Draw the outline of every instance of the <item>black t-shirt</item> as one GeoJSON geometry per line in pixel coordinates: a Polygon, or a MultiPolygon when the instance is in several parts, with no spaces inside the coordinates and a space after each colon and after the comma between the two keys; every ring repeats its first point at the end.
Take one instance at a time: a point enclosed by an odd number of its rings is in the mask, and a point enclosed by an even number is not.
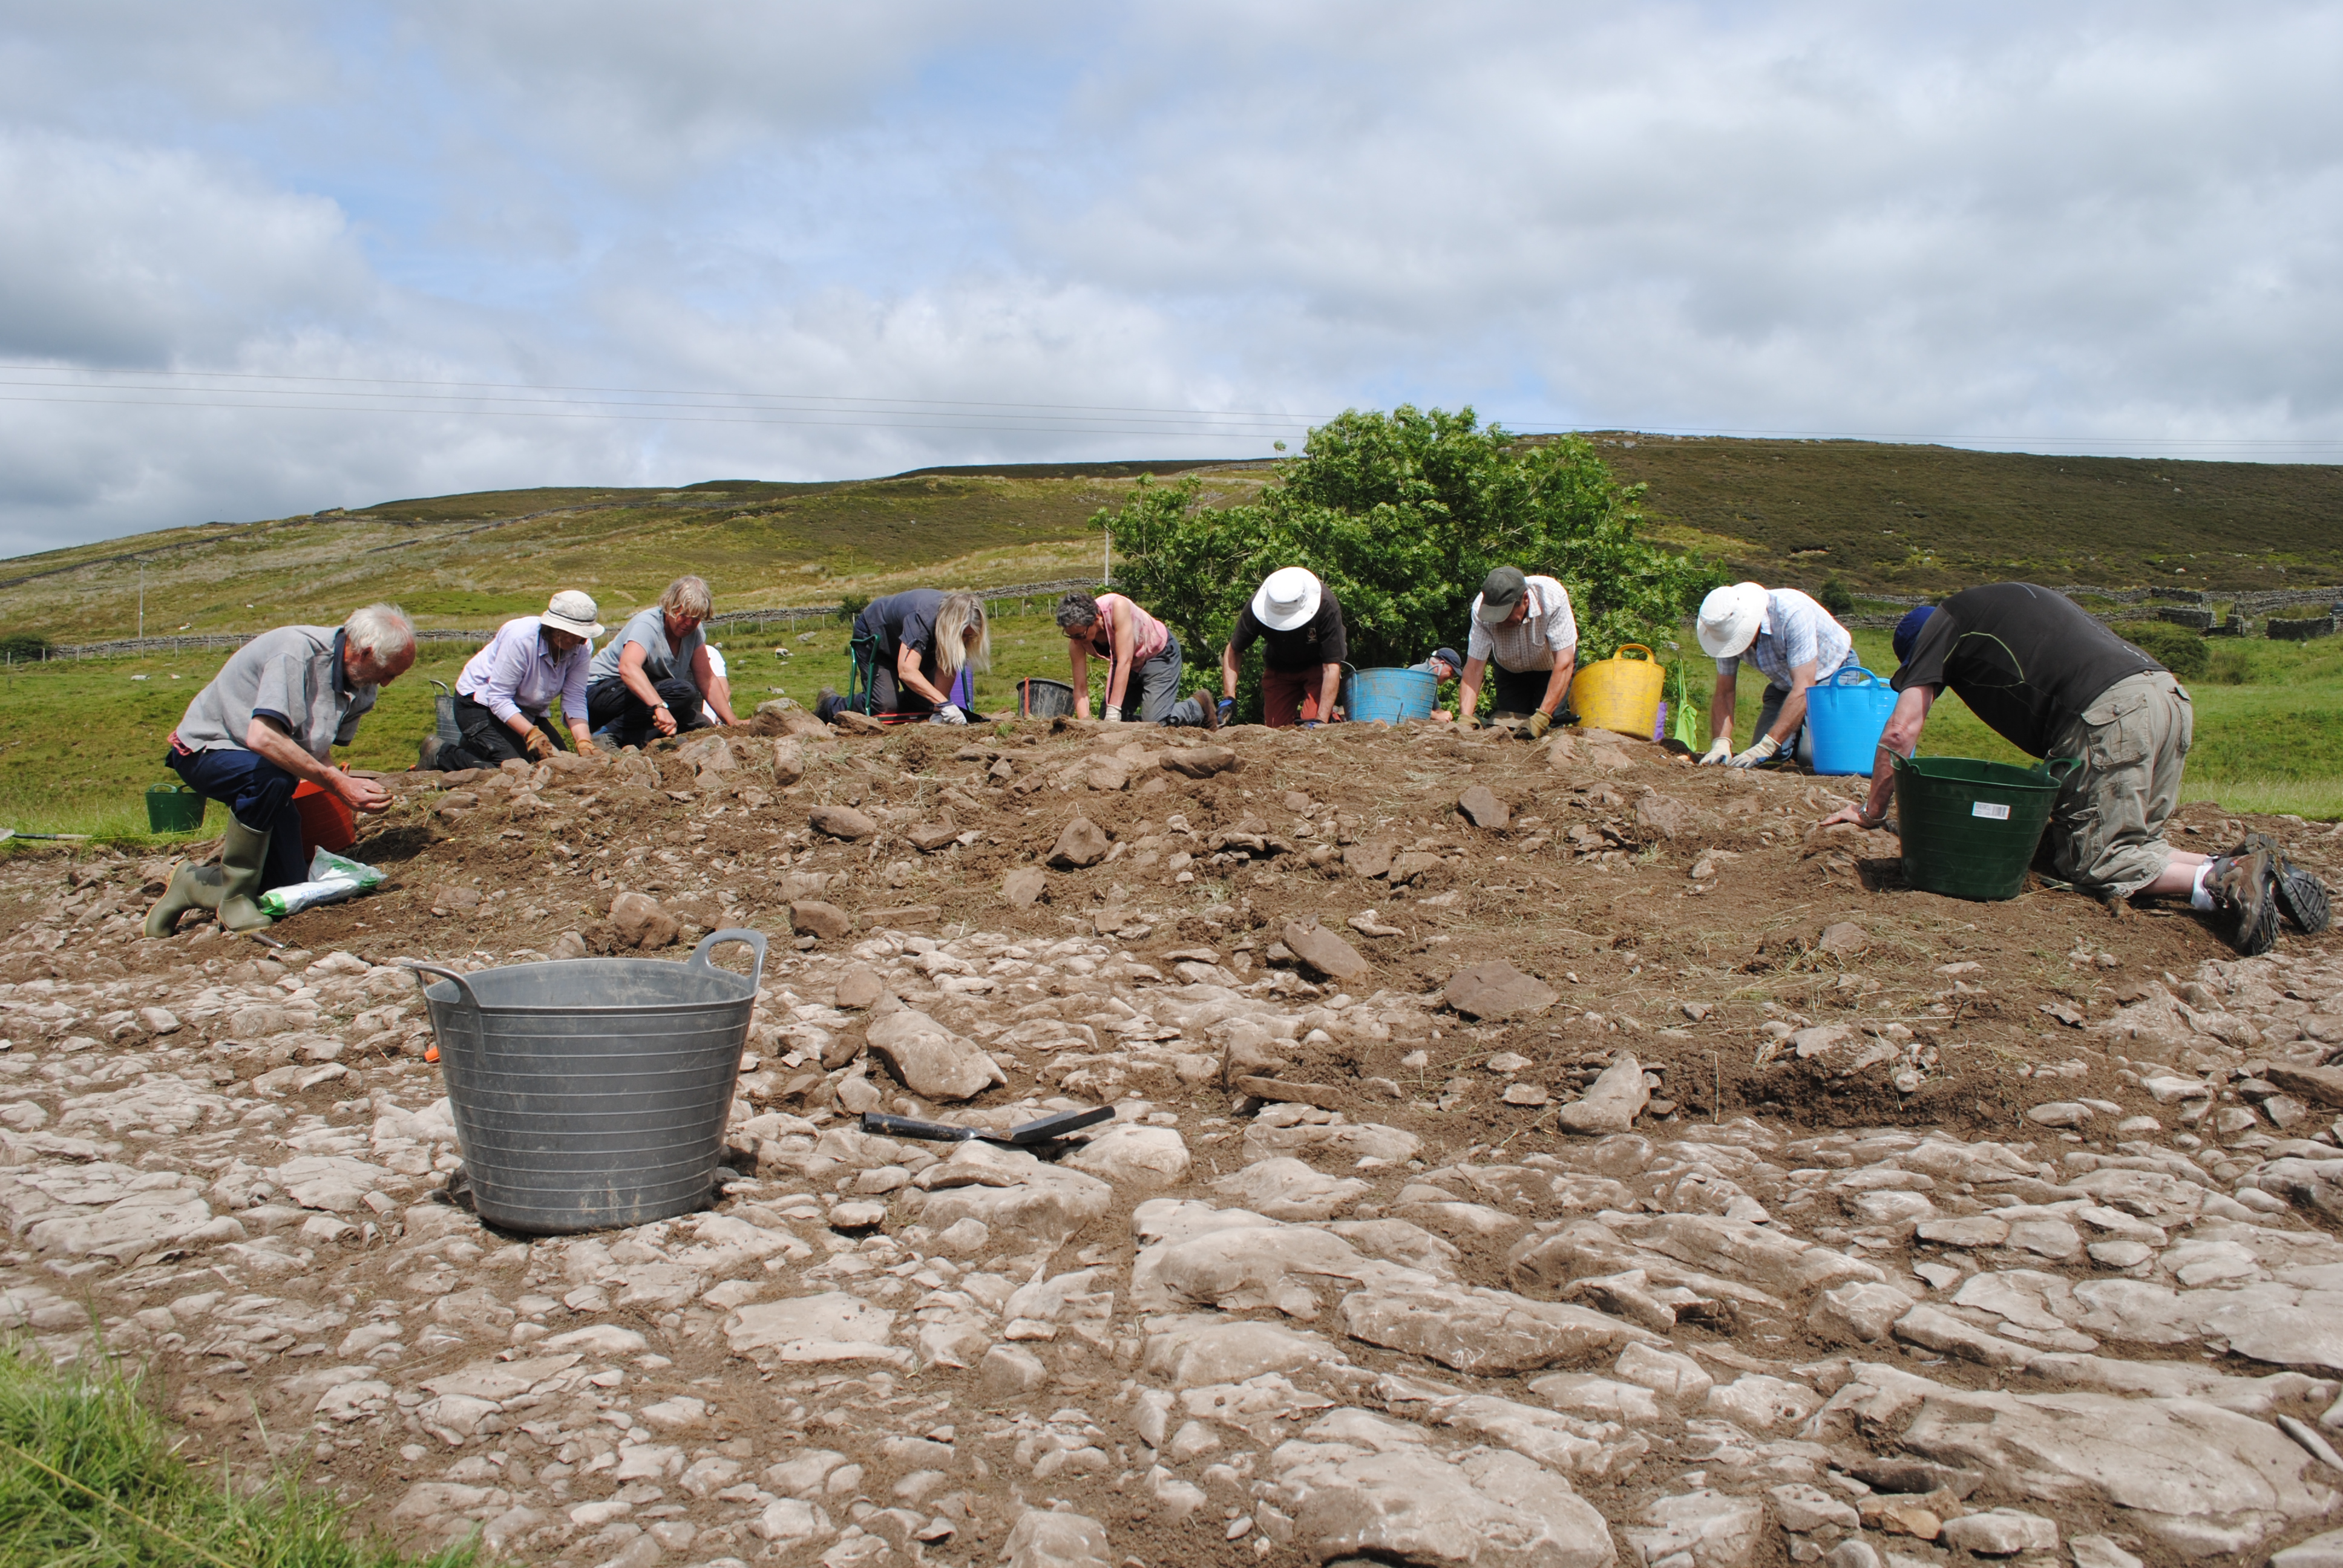
{"type": "Polygon", "coordinates": [[[2046,757],[2060,733],[2115,682],[2164,667],[2120,638],[2061,594],[2034,585],[2012,582],[1980,587],[1952,596],[1922,624],[1910,654],[1890,682],[1899,692],[1919,684],[1951,688],[1986,726],[2031,756],[2046,757]]]}
{"type": "Polygon", "coordinates": [[[1342,664],[1347,658],[1346,630],[1335,592],[1322,586],[1320,607],[1310,621],[1288,632],[1268,628],[1254,615],[1249,604],[1241,613],[1229,643],[1240,658],[1255,639],[1263,642],[1265,668],[1282,671],[1314,671],[1326,664],[1342,664]]]}
{"type": "Polygon", "coordinates": [[[913,589],[871,600],[858,615],[855,630],[874,639],[880,653],[891,664],[900,648],[909,645],[925,658],[933,652],[935,621],[945,594],[937,589],[913,589]]]}

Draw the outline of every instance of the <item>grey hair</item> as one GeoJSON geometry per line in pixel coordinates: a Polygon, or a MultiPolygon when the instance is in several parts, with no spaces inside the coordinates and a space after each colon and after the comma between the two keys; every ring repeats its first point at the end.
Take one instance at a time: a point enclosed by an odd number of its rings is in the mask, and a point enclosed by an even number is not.
{"type": "Polygon", "coordinates": [[[1084,626],[1096,623],[1101,618],[1100,605],[1092,596],[1075,589],[1063,595],[1055,608],[1055,618],[1061,630],[1071,633],[1084,626]]]}
{"type": "Polygon", "coordinates": [[[938,667],[947,678],[955,677],[964,666],[989,671],[990,656],[989,625],[982,602],[975,594],[962,591],[945,594],[935,618],[933,657],[938,667]]]}
{"type": "Polygon", "coordinates": [[[347,645],[378,660],[413,650],[417,641],[411,620],[400,608],[387,603],[376,603],[351,613],[343,627],[347,645]]]}
{"type": "Polygon", "coordinates": [[[698,576],[688,575],[675,579],[664,591],[659,602],[661,609],[668,614],[705,620],[712,611],[712,595],[706,582],[698,576]]]}

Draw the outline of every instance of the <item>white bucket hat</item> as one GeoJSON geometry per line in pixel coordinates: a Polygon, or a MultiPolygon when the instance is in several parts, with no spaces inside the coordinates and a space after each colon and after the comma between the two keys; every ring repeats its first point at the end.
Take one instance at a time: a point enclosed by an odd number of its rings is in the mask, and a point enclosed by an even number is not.
{"type": "Polygon", "coordinates": [[[1738,656],[1749,648],[1761,629],[1768,601],[1766,589],[1755,582],[1744,582],[1715,589],[1704,599],[1697,615],[1696,638],[1707,655],[1720,658],[1738,656]]]}
{"type": "Polygon", "coordinates": [[[605,629],[598,621],[598,609],[596,602],[589,595],[578,590],[563,590],[553,595],[544,614],[539,618],[541,625],[583,637],[590,640],[602,635],[605,629]]]}
{"type": "Polygon", "coordinates": [[[1319,610],[1322,590],[1318,578],[1305,568],[1291,567],[1273,571],[1262,583],[1251,602],[1252,614],[1267,628],[1282,632],[1294,629],[1308,622],[1319,610]]]}

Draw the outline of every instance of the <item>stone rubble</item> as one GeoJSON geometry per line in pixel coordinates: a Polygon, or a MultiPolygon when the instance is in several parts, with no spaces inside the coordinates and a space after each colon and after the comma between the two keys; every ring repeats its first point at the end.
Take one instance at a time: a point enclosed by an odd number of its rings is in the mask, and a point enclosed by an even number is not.
{"type": "MultiPolygon", "coordinates": [[[[1478,1044],[1483,1020],[1536,1016],[1564,993],[1495,960],[1454,964],[1462,983],[1400,990],[1333,930],[1284,923],[1284,964],[1226,944],[1141,958],[1111,935],[1147,921],[1128,904],[1057,936],[827,928],[769,965],[713,1208],[624,1231],[533,1240],[497,1234],[449,1199],[461,1156],[413,979],[367,959],[183,939],[168,970],[1,983],[0,1323],[60,1360],[106,1347],[161,1369],[173,1415],[236,1462],[289,1457],[413,1545],[478,1536],[488,1553],[569,1568],[773,1563],[1113,1568],[1193,1555],[1523,1568],[1748,1568],[1755,1564],[2331,1563],[2343,1560],[2343,1157],[2334,1135],[2343,960],[2310,945],[2144,984],[2087,1029],[2130,1103],[2088,1096],[2046,1061],[2026,1109],[1979,1132],[1676,1112],[1639,1052],[1614,1043],[1540,1113],[1563,1131],[1502,1141],[1469,1118],[1435,1138],[1445,1070],[1526,1086],[1535,1060],[1478,1044]],[[895,1140],[860,1131],[857,1111],[882,1107],[993,1128],[1097,1102],[1117,1114],[1061,1151],[895,1140]],[[1443,1050],[1441,1068],[1309,1096],[1302,1061],[1354,1044],[1443,1050]]],[[[15,953],[128,943],[144,869],[56,891],[53,873],[17,864],[7,887],[75,908],[8,939],[15,953]]],[[[1919,1071],[1916,1040],[1784,1018],[1779,1059],[1919,1071]]],[[[1107,836],[1085,819],[1055,841],[1061,866],[1103,859],[1107,836]]],[[[880,830],[873,816],[840,805],[814,825],[841,843],[880,830]]],[[[1852,964],[1881,942],[1835,925],[1815,950],[1852,964]]],[[[674,916],[611,906],[628,942],[674,916]]]]}

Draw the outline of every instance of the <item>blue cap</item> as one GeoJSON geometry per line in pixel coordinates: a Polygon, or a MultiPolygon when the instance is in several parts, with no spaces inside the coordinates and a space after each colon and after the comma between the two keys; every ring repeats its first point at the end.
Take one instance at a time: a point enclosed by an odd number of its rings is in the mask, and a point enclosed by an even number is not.
{"type": "Polygon", "coordinates": [[[1910,610],[1898,622],[1892,635],[1892,646],[1899,663],[1907,661],[1921,628],[1934,611],[1934,607],[1922,606],[1910,610]]]}

